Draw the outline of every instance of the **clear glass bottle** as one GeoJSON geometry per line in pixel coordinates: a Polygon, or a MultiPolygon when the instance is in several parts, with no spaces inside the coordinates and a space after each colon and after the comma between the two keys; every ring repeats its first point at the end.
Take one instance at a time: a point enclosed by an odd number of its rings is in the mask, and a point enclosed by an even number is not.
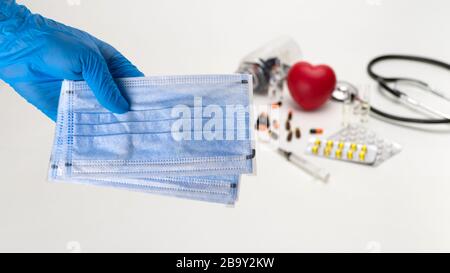
{"type": "Polygon", "coordinates": [[[245,56],[242,60],[236,73],[247,73],[253,75],[253,89],[256,94],[268,94],[277,98],[281,98],[282,91],[285,78],[291,65],[297,62],[301,59],[301,53],[300,48],[296,41],[289,37],[285,36],[272,40],[261,47],[245,56]]]}
{"type": "Polygon", "coordinates": [[[360,91],[359,100],[360,107],[359,114],[359,121],[363,126],[367,125],[368,121],[369,121],[370,107],[370,90],[367,88],[364,88],[361,93],[360,91]]]}

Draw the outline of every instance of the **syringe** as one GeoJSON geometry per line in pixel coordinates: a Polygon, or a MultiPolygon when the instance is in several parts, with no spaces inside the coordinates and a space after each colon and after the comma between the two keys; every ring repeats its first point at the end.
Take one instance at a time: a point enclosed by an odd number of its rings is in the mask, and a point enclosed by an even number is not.
{"type": "Polygon", "coordinates": [[[329,172],[311,163],[305,159],[291,152],[278,148],[278,153],[280,154],[295,165],[312,176],[324,182],[327,182],[330,176],[329,172]]]}

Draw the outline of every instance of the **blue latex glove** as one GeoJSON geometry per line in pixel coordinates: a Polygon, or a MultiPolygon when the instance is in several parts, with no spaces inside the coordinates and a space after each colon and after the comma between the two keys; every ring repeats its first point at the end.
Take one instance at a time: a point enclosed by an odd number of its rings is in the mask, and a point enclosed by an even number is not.
{"type": "Polygon", "coordinates": [[[112,78],[144,76],[141,72],[113,47],[83,31],[62,24],[30,12],[26,7],[16,4],[14,0],[0,0],[0,78],[6,82],[30,103],[34,105],[54,121],[56,120],[58,103],[61,84],[63,79],[74,80],[85,80],[93,91],[99,102],[110,111],[117,113],[123,113],[129,110],[129,104],[121,94],[112,78]]]}

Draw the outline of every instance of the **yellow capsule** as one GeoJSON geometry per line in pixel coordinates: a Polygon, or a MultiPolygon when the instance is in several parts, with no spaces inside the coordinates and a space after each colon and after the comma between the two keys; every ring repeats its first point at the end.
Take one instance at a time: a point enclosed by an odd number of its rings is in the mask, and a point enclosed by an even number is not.
{"type": "Polygon", "coordinates": [[[366,152],[362,151],[359,153],[359,158],[361,161],[365,161],[365,158],[366,152]]]}
{"type": "Polygon", "coordinates": [[[361,148],[361,151],[365,153],[366,151],[367,153],[367,145],[363,145],[361,148]]]}
{"type": "Polygon", "coordinates": [[[340,159],[342,156],[342,149],[338,149],[338,151],[337,149],[335,153],[336,157],[336,158],[340,159]]]}
{"type": "Polygon", "coordinates": [[[319,146],[315,145],[312,147],[312,153],[314,154],[318,154],[319,148],[319,146]]]}
{"type": "Polygon", "coordinates": [[[347,159],[352,160],[353,158],[353,150],[349,150],[347,153],[347,159]]]}
{"type": "Polygon", "coordinates": [[[320,139],[316,139],[314,142],[314,143],[316,146],[320,146],[321,144],[321,140],[320,139]]]}
{"type": "Polygon", "coordinates": [[[353,151],[356,151],[357,149],[357,144],[353,143],[350,145],[350,149],[353,151]]]}
{"type": "Polygon", "coordinates": [[[343,142],[341,142],[338,144],[338,148],[342,150],[344,147],[345,143],[343,142]]]}
{"type": "Polygon", "coordinates": [[[328,140],[330,141],[327,141],[326,146],[329,147],[333,147],[334,143],[332,140],[328,140]]]}
{"type": "Polygon", "coordinates": [[[326,156],[330,156],[332,148],[331,147],[327,147],[326,149],[325,147],[324,154],[326,156]]]}

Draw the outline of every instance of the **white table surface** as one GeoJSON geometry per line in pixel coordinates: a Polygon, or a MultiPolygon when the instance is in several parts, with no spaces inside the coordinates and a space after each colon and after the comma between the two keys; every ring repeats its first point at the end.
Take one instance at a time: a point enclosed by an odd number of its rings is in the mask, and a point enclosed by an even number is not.
{"type": "MultiPolygon", "coordinates": [[[[46,176],[54,125],[5,85],[1,85],[0,93],[0,251],[73,251],[228,252],[385,251],[450,251],[450,126],[441,126],[426,130],[397,126],[374,119],[370,119],[370,128],[401,144],[403,152],[376,168],[310,157],[311,161],[329,170],[332,178],[328,184],[312,181],[310,177],[271,151],[260,146],[257,155],[257,175],[243,177],[239,200],[234,208],[213,204],[90,186],[47,183],[46,176]]],[[[44,1],[21,1],[34,11],[87,31],[111,43],[133,61],[146,75],[217,73],[232,73],[243,56],[266,41],[285,33],[298,40],[303,52],[303,58],[313,63],[327,63],[334,68],[339,78],[373,90],[372,102],[392,111],[409,113],[400,107],[379,96],[365,71],[366,64],[374,56],[386,53],[410,53],[429,56],[450,61],[450,22],[448,1],[367,0],[325,1],[165,1],[48,0],[44,1]]],[[[306,113],[296,110],[293,122],[303,128],[323,127],[328,134],[339,128],[341,108],[339,104],[329,103],[318,112],[306,113]]],[[[450,92],[449,72],[419,65],[413,66],[407,63],[393,63],[380,66],[384,73],[412,75],[426,80],[450,92]]],[[[288,147],[301,152],[307,140],[306,136],[288,147]]],[[[437,105],[445,110],[449,104],[437,105]]],[[[289,101],[286,108],[295,106],[289,101]]]]}

